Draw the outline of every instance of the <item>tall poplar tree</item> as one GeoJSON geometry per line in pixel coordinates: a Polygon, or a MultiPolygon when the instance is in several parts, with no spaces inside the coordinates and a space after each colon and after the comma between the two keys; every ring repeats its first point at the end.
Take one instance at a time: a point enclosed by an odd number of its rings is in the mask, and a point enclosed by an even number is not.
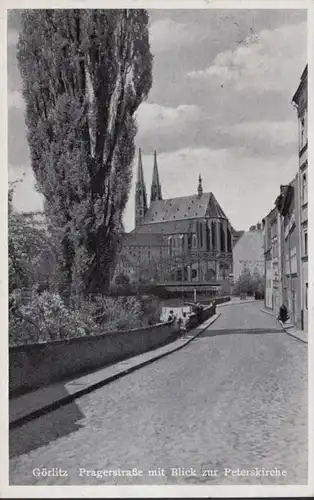
{"type": "Polygon", "coordinates": [[[59,230],[61,247],[61,267],[60,290],[65,296],[70,296],[74,288],[88,294],[106,292],[122,228],[122,217],[128,198],[131,182],[134,153],[134,141],[137,129],[134,114],[141,103],[147,96],[152,84],[152,57],[149,44],[148,15],[145,10],[87,10],[83,9],[67,10],[23,10],[18,48],[18,60],[23,86],[23,94],[26,105],[26,126],[32,166],[39,191],[44,195],[46,215],[59,230]]]}

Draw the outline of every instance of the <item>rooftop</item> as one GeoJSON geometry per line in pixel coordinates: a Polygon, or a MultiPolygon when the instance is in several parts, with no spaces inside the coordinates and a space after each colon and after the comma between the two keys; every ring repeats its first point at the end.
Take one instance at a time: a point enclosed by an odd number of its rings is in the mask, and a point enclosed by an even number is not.
{"type": "Polygon", "coordinates": [[[194,195],[155,201],[150,206],[143,223],[144,225],[148,224],[183,220],[208,217],[215,218],[222,218],[227,219],[226,215],[218,203],[213,193],[207,192],[209,193],[204,193],[200,196],[194,195]]]}

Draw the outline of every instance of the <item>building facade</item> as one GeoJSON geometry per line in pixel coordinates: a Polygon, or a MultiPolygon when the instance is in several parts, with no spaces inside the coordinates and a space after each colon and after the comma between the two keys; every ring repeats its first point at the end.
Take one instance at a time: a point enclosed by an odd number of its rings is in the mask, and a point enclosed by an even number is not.
{"type": "Polygon", "coordinates": [[[272,309],[277,315],[281,304],[286,305],[291,319],[298,328],[301,324],[301,283],[299,226],[298,221],[299,220],[298,211],[299,204],[298,197],[298,174],[289,185],[282,185],[280,188],[280,193],[275,202],[275,206],[263,220],[264,234],[265,281],[265,307],[272,309]]]}
{"type": "Polygon", "coordinates": [[[263,232],[261,224],[259,223],[255,226],[251,226],[249,231],[244,231],[235,244],[233,250],[233,268],[234,282],[236,282],[245,269],[250,270],[251,274],[256,273],[260,274],[260,276],[264,276],[264,261],[263,238],[263,232]]]}
{"type": "Polygon", "coordinates": [[[151,281],[162,283],[179,283],[202,284],[206,283],[214,286],[228,279],[233,271],[233,245],[238,233],[232,227],[226,215],[212,192],[203,192],[202,179],[199,175],[196,193],[188,196],[167,199],[163,199],[161,184],[159,176],[156,151],[154,152],[152,184],[149,207],[147,202],[146,187],[144,180],[142,158],[139,150],[137,178],[135,197],[135,229],[125,236],[118,262],[129,254],[137,263],[138,270],[137,275],[139,280],[147,271],[151,281]]]}
{"type": "Polygon", "coordinates": [[[287,307],[291,318],[297,327],[301,327],[301,280],[300,257],[300,233],[299,220],[298,175],[295,178],[289,185],[281,187],[281,194],[278,200],[278,206],[281,216],[281,241],[282,263],[283,272],[282,275],[282,292],[283,302],[287,307]]]}
{"type": "Polygon", "coordinates": [[[299,195],[299,220],[300,232],[299,236],[300,242],[300,267],[301,289],[301,328],[308,331],[308,98],[307,94],[308,80],[308,67],[306,66],[301,77],[301,82],[293,98],[293,102],[297,110],[299,133],[299,146],[298,144],[299,156],[298,189],[299,195]]]}
{"type": "Polygon", "coordinates": [[[265,279],[265,307],[276,311],[276,304],[280,299],[277,291],[280,286],[278,288],[278,276],[276,276],[276,246],[274,245],[275,239],[275,224],[277,220],[277,210],[275,207],[263,220],[263,249],[264,257],[265,279]],[[273,257],[274,259],[275,269],[273,266],[273,257]]]}

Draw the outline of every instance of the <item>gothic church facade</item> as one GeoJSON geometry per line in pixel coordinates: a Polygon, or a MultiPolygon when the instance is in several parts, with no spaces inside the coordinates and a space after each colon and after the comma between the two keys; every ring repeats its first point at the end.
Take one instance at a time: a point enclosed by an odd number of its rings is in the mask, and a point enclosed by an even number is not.
{"type": "Polygon", "coordinates": [[[237,234],[232,227],[226,215],[212,192],[203,192],[201,175],[199,176],[197,192],[187,196],[167,199],[163,199],[161,182],[159,176],[156,150],[154,154],[152,183],[150,193],[150,203],[148,204],[146,187],[144,177],[141,150],[139,150],[137,177],[135,196],[135,229],[125,235],[118,263],[119,271],[129,275],[130,281],[140,281],[146,274],[152,282],[185,284],[194,283],[200,283],[216,286],[232,274],[232,255],[233,247],[237,234]]]}

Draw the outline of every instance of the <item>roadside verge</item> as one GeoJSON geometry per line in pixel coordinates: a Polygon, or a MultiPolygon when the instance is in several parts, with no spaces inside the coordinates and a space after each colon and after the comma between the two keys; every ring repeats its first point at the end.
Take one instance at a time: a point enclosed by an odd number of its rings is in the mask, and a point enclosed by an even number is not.
{"type": "Polygon", "coordinates": [[[9,400],[9,430],[14,429],[30,421],[55,410],[71,402],[76,399],[108,384],[126,375],[151,363],[181,349],[192,341],[217,320],[221,313],[218,312],[208,320],[189,332],[187,338],[179,338],[170,344],[128,359],[84,376],[77,378],[65,383],[54,384],[9,400]]]}

